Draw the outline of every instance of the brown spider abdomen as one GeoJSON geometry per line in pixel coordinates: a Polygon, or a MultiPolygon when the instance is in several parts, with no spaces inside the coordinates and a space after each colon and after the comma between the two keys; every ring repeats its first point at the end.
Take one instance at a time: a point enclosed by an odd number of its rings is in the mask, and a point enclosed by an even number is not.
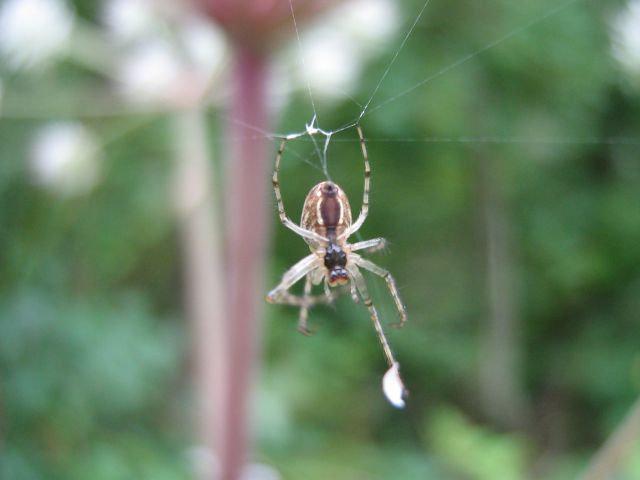
{"type": "Polygon", "coordinates": [[[352,224],[352,216],[349,202],[347,197],[343,190],[335,183],[328,181],[324,181],[313,187],[308,194],[305,200],[302,213],[301,223],[301,227],[314,232],[333,241],[343,233],[352,224]]]}

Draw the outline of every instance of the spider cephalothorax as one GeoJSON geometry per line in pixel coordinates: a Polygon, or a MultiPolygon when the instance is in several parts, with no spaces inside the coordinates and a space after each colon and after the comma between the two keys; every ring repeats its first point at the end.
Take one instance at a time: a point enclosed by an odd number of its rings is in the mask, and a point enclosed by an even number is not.
{"type": "Polygon", "coordinates": [[[348,274],[346,268],[348,257],[344,250],[338,245],[334,243],[328,243],[324,257],[324,265],[329,271],[327,279],[330,287],[333,287],[339,285],[344,285],[348,283],[348,274]]]}
{"type": "Polygon", "coordinates": [[[287,139],[283,140],[277,154],[272,180],[281,222],[303,238],[307,243],[312,253],[298,262],[285,273],[279,285],[267,294],[267,300],[272,303],[283,303],[301,307],[298,327],[301,332],[308,334],[307,321],[309,307],[317,303],[330,303],[336,298],[331,288],[351,283],[351,293],[354,301],[362,300],[369,312],[391,370],[397,371],[398,366],[382,329],[377,311],[370,297],[360,267],[385,279],[400,316],[399,327],[406,321],[406,312],[398,293],[394,280],[389,272],[354,252],[361,250],[372,252],[383,248],[385,239],[379,238],[350,244],[347,239],[362,226],[368,214],[370,181],[370,167],[361,127],[357,126],[358,136],[365,164],[363,201],[359,217],[352,224],[352,213],[347,196],[338,185],[330,181],[323,181],[312,188],[305,199],[300,225],[295,224],[286,214],[279,187],[279,166],[287,139]],[[298,296],[290,293],[289,288],[305,277],[304,295],[298,296]],[[312,285],[324,284],[324,295],[311,296],[312,285]]]}

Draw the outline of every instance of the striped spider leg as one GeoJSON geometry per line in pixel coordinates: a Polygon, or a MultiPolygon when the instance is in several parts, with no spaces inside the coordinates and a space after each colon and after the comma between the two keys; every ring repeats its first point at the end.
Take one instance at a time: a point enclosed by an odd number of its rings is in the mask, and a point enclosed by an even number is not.
{"type": "Polygon", "coordinates": [[[323,295],[311,295],[312,284],[318,284],[322,279],[322,266],[320,257],[315,254],[311,254],[301,260],[288,270],[284,275],[281,282],[277,287],[268,293],[267,298],[268,303],[286,304],[300,307],[298,330],[305,335],[311,334],[307,327],[308,309],[314,305],[324,303],[332,303],[335,299],[337,295],[329,289],[328,285],[325,281],[325,290],[323,295]],[[304,296],[298,296],[290,293],[289,288],[303,278],[305,278],[304,296]]]}
{"type": "Polygon", "coordinates": [[[389,367],[397,373],[398,365],[383,330],[377,310],[372,301],[360,268],[369,271],[385,280],[401,320],[395,326],[401,327],[406,322],[407,314],[398,292],[395,281],[388,271],[361,256],[356,251],[374,252],[383,248],[386,242],[381,237],[350,244],[347,239],[360,229],[367,217],[369,209],[370,167],[364,136],[358,124],[357,130],[364,163],[364,185],[361,211],[355,222],[352,222],[352,213],[347,195],[338,184],[330,181],[320,182],[310,190],[304,202],[300,224],[296,224],[287,216],[281,194],[279,179],[280,164],[287,139],[281,142],[276,158],[272,181],[281,222],[304,239],[312,252],[286,271],[280,283],[267,294],[267,302],[300,306],[298,328],[302,333],[309,334],[307,327],[308,309],[317,303],[331,303],[337,296],[333,289],[350,284],[351,297],[355,302],[362,301],[368,310],[389,367]],[[297,296],[290,293],[288,289],[304,278],[305,280],[303,295],[297,296]],[[312,287],[321,283],[324,287],[324,295],[311,295],[312,287]]]}

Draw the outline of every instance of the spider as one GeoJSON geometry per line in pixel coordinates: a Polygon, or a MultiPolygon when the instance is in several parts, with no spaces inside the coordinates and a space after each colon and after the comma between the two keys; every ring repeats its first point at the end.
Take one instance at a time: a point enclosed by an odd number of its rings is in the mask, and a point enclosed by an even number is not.
{"type": "Polygon", "coordinates": [[[392,352],[381,325],[378,313],[370,297],[361,269],[367,270],[383,278],[386,282],[401,320],[393,326],[403,327],[407,317],[406,310],[400,298],[395,281],[389,272],[354,252],[361,251],[373,252],[383,248],[386,242],[382,237],[350,244],[347,239],[360,229],[369,213],[370,167],[365,141],[361,127],[356,125],[364,163],[364,190],[361,211],[356,221],[352,223],[352,213],[347,196],[341,187],[330,181],[324,181],[314,186],[309,192],[304,202],[300,225],[295,224],[286,214],[280,189],[279,176],[280,163],[288,137],[282,141],[277,153],[272,179],[280,220],[287,227],[303,238],[313,252],[299,261],[285,272],[280,283],[267,294],[267,301],[271,303],[286,304],[300,307],[298,330],[305,335],[311,334],[307,328],[308,308],[317,303],[331,303],[337,296],[332,289],[349,284],[352,298],[357,303],[361,299],[369,313],[390,369],[398,368],[398,364],[392,352]],[[293,295],[288,289],[305,277],[304,292],[302,296],[293,295]],[[324,284],[324,295],[311,295],[312,285],[324,284]]]}

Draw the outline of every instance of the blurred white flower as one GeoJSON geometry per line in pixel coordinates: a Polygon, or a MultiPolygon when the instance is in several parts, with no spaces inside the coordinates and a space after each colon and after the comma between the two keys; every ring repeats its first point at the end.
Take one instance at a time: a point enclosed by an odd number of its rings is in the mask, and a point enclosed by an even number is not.
{"type": "Polygon", "coordinates": [[[300,84],[306,86],[304,82],[308,81],[313,93],[326,99],[341,98],[354,91],[361,67],[362,59],[354,45],[347,36],[337,33],[329,27],[321,29],[317,29],[307,36],[304,45],[305,62],[299,61],[297,76],[300,84]]]}
{"type": "Polygon", "coordinates": [[[288,49],[286,61],[293,68],[295,80],[299,89],[307,89],[307,81],[313,94],[328,100],[342,99],[355,91],[364,63],[381,49],[397,31],[399,24],[399,16],[396,2],[389,0],[354,0],[335,7],[306,30],[301,32],[302,59],[300,52],[300,47],[295,36],[288,49]]]}
{"type": "Polygon", "coordinates": [[[632,74],[640,75],[640,0],[631,0],[614,19],[612,26],[613,44],[612,48],[614,57],[632,74]]]}
{"type": "Polygon", "coordinates": [[[127,52],[119,66],[117,72],[118,86],[122,94],[133,101],[141,103],[157,101],[169,97],[172,89],[176,84],[184,70],[172,45],[162,39],[155,39],[146,41],[127,52]]]}
{"type": "Polygon", "coordinates": [[[161,20],[151,0],[105,0],[103,8],[103,22],[107,27],[109,32],[116,40],[125,41],[130,41],[141,38],[159,28],[161,20]]]}
{"type": "Polygon", "coordinates": [[[220,474],[220,467],[219,462],[215,454],[208,448],[202,445],[196,445],[189,447],[186,451],[187,460],[195,474],[196,478],[218,478],[220,474]]]}
{"type": "Polygon", "coordinates": [[[185,53],[188,58],[191,67],[195,69],[199,75],[206,79],[210,77],[220,70],[224,62],[227,48],[225,37],[222,31],[212,23],[203,20],[199,17],[187,17],[182,22],[180,28],[180,33],[185,49],[185,53]]]}
{"type": "Polygon", "coordinates": [[[54,191],[59,194],[67,196],[79,195],[90,191],[99,180],[101,167],[99,155],[99,144],[95,137],[82,125],[74,123],[52,123],[38,131],[32,143],[30,160],[33,177],[35,182],[54,191]]]}
{"type": "Polygon", "coordinates": [[[406,391],[399,374],[399,364],[395,363],[385,374],[382,382],[384,394],[392,405],[398,408],[404,408],[405,405],[404,398],[406,391]]]}
{"type": "Polygon", "coordinates": [[[260,463],[252,463],[245,466],[240,476],[240,480],[282,480],[282,477],[279,472],[272,467],[268,465],[260,463]]]}
{"type": "Polygon", "coordinates": [[[201,95],[216,73],[221,72],[226,53],[226,44],[222,34],[214,25],[192,17],[184,17],[175,28],[176,38],[170,38],[156,32],[138,39],[127,48],[116,71],[116,79],[119,92],[132,101],[138,103],[156,103],[161,102],[177,103],[194,101],[201,95]],[[178,43],[174,42],[177,37],[178,43]]]}
{"type": "Polygon", "coordinates": [[[31,68],[44,66],[63,53],[68,43],[73,28],[74,14],[63,0],[7,0],[0,8],[0,51],[6,58],[9,66],[14,69],[31,68]]]}
{"type": "Polygon", "coordinates": [[[366,55],[387,42],[397,31],[400,21],[397,3],[389,0],[353,0],[337,7],[331,14],[331,22],[338,31],[347,32],[352,40],[366,55]]]}

